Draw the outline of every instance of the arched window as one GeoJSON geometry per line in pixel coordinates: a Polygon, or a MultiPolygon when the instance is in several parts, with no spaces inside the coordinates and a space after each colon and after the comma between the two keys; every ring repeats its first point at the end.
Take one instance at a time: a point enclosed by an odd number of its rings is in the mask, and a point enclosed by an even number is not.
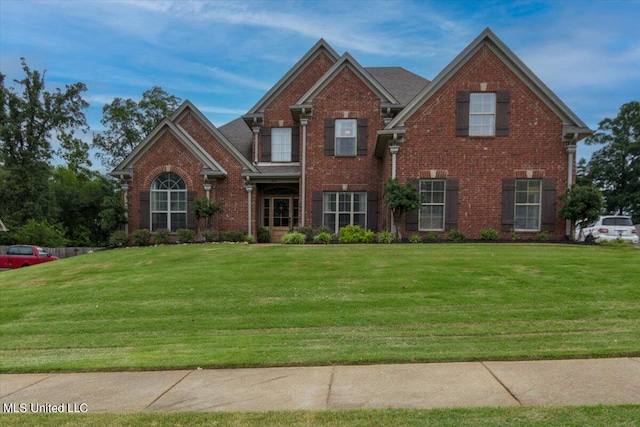
{"type": "Polygon", "coordinates": [[[182,228],[187,228],[187,190],[184,180],[174,173],[163,173],[154,180],[151,187],[151,209],[152,231],[156,231],[160,229],[168,229],[173,232],[182,228]]]}

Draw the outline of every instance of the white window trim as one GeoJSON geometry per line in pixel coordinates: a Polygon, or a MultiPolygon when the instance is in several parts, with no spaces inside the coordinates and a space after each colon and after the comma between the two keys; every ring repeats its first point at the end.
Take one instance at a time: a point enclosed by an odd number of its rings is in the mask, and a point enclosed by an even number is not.
{"type": "Polygon", "coordinates": [[[418,227],[419,231],[442,231],[445,229],[446,215],[446,180],[442,179],[422,179],[419,181],[419,185],[418,189],[420,197],[422,193],[421,187],[423,182],[434,182],[438,181],[443,182],[443,203],[426,203],[421,200],[419,209],[418,214],[418,227]],[[443,211],[442,220],[442,228],[420,228],[420,219],[422,208],[422,206],[442,206],[442,213],[443,211]]]}
{"type": "Polygon", "coordinates": [[[542,180],[530,179],[522,179],[520,180],[516,180],[516,184],[514,198],[514,231],[523,232],[537,232],[541,230],[542,204],[542,180]],[[538,212],[538,219],[537,223],[536,228],[516,228],[517,218],[517,208],[525,206],[537,206],[538,212]],[[517,203],[518,186],[518,182],[539,182],[539,194],[538,203],[517,203]]]}
{"type": "Polygon", "coordinates": [[[469,109],[469,136],[480,137],[491,137],[495,136],[496,132],[496,122],[497,98],[496,93],[490,92],[473,92],[470,94],[469,109]],[[493,106],[491,112],[473,112],[473,98],[480,95],[483,96],[492,95],[493,99],[493,106]],[[492,119],[493,125],[490,133],[474,133],[474,125],[472,122],[472,117],[491,117],[492,119]]]}
{"type": "Polygon", "coordinates": [[[358,128],[357,119],[335,119],[335,127],[334,150],[335,156],[342,157],[352,157],[357,155],[358,137],[358,128]],[[345,154],[340,153],[339,147],[339,143],[341,139],[354,139],[353,148],[353,152],[345,154]],[[348,122],[353,123],[353,136],[338,135],[342,128],[342,124],[348,122]]]}

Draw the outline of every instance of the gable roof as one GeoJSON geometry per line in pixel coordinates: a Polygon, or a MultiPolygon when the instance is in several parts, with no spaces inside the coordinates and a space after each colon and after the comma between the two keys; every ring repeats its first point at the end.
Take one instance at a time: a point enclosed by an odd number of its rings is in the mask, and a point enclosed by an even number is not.
{"type": "Polygon", "coordinates": [[[387,131],[397,127],[403,127],[406,120],[410,117],[468,61],[474,55],[484,46],[488,46],[555,114],[563,120],[563,134],[578,133],[578,140],[583,138],[593,133],[539,78],[492,32],[490,28],[487,28],[473,41],[448,65],[407,105],[405,109],[390,122],[385,129],[387,131]]]}
{"type": "Polygon", "coordinates": [[[324,54],[330,58],[333,62],[337,61],[340,57],[337,53],[325,40],[321,38],[279,81],[242,117],[248,124],[254,119],[262,116],[266,107],[271,103],[273,99],[283,92],[286,88],[306,67],[310,63],[320,54],[324,54]]]}

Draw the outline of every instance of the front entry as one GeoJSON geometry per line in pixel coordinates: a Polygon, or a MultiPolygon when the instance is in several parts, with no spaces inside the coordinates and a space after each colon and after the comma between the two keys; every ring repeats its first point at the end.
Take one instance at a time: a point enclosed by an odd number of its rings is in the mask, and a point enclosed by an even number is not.
{"type": "Polygon", "coordinates": [[[265,195],[263,198],[263,226],[269,230],[272,242],[281,242],[284,235],[294,227],[298,225],[298,197],[294,196],[273,195],[265,195]]]}

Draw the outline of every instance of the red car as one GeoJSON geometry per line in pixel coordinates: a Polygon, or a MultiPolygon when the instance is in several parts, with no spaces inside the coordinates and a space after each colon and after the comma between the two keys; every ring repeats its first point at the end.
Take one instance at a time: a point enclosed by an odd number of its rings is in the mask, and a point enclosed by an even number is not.
{"type": "Polygon", "coordinates": [[[7,248],[7,255],[0,256],[0,269],[12,269],[30,266],[60,259],[49,254],[41,247],[24,245],[14,245],[7,248]]]}

